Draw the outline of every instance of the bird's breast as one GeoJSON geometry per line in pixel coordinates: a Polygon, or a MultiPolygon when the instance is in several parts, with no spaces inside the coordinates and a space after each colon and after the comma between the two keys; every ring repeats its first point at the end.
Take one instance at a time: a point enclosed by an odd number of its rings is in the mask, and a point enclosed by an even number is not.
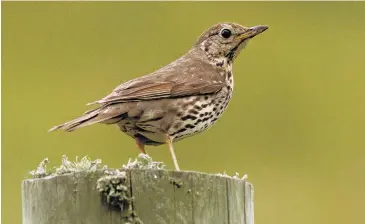
{"type": "Polygon", "coordinates": [[[229,102],[232,95],[232,87],[228,85],[220,91],[216,93],[202,96],[198,97],[191,97],[187,98],[178,113],[174,123],[169,130],[169,135],[174,137],[174,141],[178,141],[188,137],[192,136],[201,132],[211,127],[218,119],[223,113],[227,107],[229,102]]]}

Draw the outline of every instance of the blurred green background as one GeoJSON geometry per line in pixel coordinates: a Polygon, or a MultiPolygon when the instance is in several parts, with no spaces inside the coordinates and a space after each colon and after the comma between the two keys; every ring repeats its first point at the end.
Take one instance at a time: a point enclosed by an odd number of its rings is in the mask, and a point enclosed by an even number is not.
{"type": "MultiPolygon", "coordinates": [[[[246,25],[268,24],[270,29],[250,42],[234,64],[235,92],[227,111],[215,126],[202,134],[175,144],[177,154],[182,169],[208,172],[247,173],[255,188],[255,218],[257,224],[278,224],[339,223],[365,224],[365,84],[365,2],[147,2],[2,2],[2,222],[6,224],[21,223],[21,203],[20,186],[28,171],[36,167],[42,158],[49,157],[53,165],[59,165],[61,155],[66,154],[71,158],[88,155],[92,158],[100,158],[110,167],[117,167],[138,154],[134,141],[113,126],[97,125],[70,133],[46,133],[50,127],[78,116],[88,108],[85,104],[103,97],[122,82],[149,73],[170,62],[186,52],[205,29],[218,22],[231,21],[246,25]]],[[[173,166],[167,146],[148,147],[151,157],[173,166]]]]}

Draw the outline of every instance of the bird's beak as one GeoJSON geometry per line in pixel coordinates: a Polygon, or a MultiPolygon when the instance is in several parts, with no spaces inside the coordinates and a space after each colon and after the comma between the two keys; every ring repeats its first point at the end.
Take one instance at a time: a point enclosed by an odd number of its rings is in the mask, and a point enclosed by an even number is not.
{"type": "Polygon", "coordinates": [[[259,26],[255,26],[250,28],[241,34],[237,37],[238,39],[243,40],[250,38],[252,38],[257,35],[263,32],[268,29],[268,26],[264,25],[257,25],[259,26]]]}

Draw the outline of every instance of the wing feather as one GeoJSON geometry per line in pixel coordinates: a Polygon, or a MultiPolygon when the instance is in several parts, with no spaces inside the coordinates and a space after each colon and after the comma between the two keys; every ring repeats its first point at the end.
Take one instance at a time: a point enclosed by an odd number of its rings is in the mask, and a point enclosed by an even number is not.
{"type": "Polygon", "coordinates": [[[184,56],[176,61],[149,75],[143,76],[133,80],[126,82],[115,88],[113,92],[100,100],[90,103],[91,104],[97,103],[100,104],[110,104],[122,102],[137,101],[160,99],[172,97],[181,97],[193,95],[199,95],[213,93],[217,92],[225,86],[225,77],[217,71],[213,66],[196,59],[184,56]]]}

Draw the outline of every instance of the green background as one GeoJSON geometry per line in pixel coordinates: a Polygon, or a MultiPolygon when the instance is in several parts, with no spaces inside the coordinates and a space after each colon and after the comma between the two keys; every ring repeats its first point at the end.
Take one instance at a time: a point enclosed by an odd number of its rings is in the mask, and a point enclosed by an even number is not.
{"type": "MultiPolygon", "coordinates": [[[[110,167],[117,167],[138,154],[134,141],[113,126],[97,125],[70,133],[47,133],[48,128],[78,116],[88,108],[85,104],[103,97],[122,82],[151,72],[170,62],[186,52],[205,29],[218,22],[231,21],[249,26],[261,24],[270,25],[269,30],[253,39],[234,63],[235,89],[231,103],[224,115],[212,129],[174,145],[182,169],[208,172],[247,173],[255,188],[255,219],[258,224],[279,224],[338,223],[365,224],[365,84],[365,2],[359,2],[189,2],[104,2],[2,2],[2,224],[21,223],[21,181],[44,157],[49,157],[53,165],[59,165],[61,155],[66,154],[71,158],[88,155],[92,158],[100,158],[110,167]]],[[[171,169],[173,165],[166,146],[146,148],[154,159],[166,162],[171,169]]]]}

